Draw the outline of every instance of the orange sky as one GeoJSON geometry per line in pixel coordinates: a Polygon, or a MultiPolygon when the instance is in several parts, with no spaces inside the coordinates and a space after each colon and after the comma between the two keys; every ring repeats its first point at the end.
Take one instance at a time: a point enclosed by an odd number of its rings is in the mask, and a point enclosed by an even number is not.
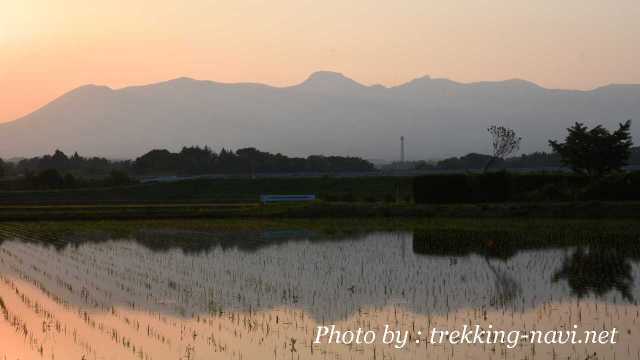
{"type": "Polygon", "coordinates": [[[640,7],[637,0],[400,0],[388,1],[366,0],[70,0],[0,0],[0,121],[9,121],[26,114],[72,88],[88,83],[103,84],[115,87],[155,82],[183,76],[229,82],[253,81],[279,85],[290,85],[304,80],[311,72],[322,69],[338,71],[362,83],[395,85],[426,74],[465,82],[525,78],[547,87],[588,89],[611,83],[640,83],[640,7]]]}

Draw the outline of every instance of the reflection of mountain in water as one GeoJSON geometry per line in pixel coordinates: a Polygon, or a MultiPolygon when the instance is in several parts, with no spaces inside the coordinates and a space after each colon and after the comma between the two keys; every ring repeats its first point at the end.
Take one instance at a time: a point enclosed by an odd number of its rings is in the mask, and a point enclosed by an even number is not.
{"type": "MultiPolygon", "coordinates": [[[[79,238],[67,237],[56,249],[33,242],[5,241],[0,247],[0,275],[29,280],[68,300],[106,311],[119,305],[180,314],[255,310],[286,306],[305,308],[318,320],[342,318],[359,311],[397,304],[417,313],[444,313],[453,309],[504,306],[528,308],[550,300],[559,301],[578,295],[583,296],[590,291],[605,301],[618,301],[619,294],[607,290],[615,288],[627,299],[638,298],[638,284],[633,284],[640,271],[637,261],[617,269],[605,261],[597,265],[598,280],[584,280],[572,275],[579,272],[588,277],[589,273],[580,269],[591,264],[583,255],[571,254],[571,248],[550,248],[542,250],[509,251],[509,256],[498,256],[502,261],[491,260],[490,255],[451,241],[433,247],[425,246],[421,234],[414,238],[412,232],[373,233],[345,238],[324,236],[316,233],[296,232],[213,234],[208,233],[168,232],[158,230],[138,233],[135,237],[109,242],[99,235],[84,244],[79,238]],[[588,283],[611,280],[614,286],[602,285],[598,288],[588,283]],[[552,279],[567,278],[568,282],[551,282],[552,279]],[[587,291],[579,292],[582,283],[587,291]],[[70,241],[76,246],[63,246],[70,241]],[[612,270],[611,276],[601,274],[612,270]],[[567,255],[574,263],[567,263],[567,255]]],[[[485,241],[491,247],[500,247],[503,240],[485,241]]]]}

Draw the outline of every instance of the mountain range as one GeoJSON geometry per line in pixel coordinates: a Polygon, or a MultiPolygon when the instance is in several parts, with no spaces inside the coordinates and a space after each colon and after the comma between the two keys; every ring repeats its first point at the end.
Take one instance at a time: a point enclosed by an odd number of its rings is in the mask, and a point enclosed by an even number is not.
{"type": "MultiPolygon", "coordinates": [[[[548,151],[548,139],[563,139],[567,128],[577,121],[592,126],[600,123],[612,129],[627,119],[640,119],[640,85],[610,85],[587,91],[547,89],[523,80],[465,83],[422,77],[398,86],[363,85],[338,73],[323,71],[314,73],[302,83],[284,88],[252,83],[231,84],[182,78],[148,85],[114,89],[104,86],[88,85],[72,90],[32,113],[11,122],[0,124],[0,157],[37,156],[60,149],[66,152],[117,158],[132,158],[159,147],[175,150],[188,145],[208,145],[214,149],[250,147],[297,156],[320,154],[350,155],[373,159],[396,160],[400,153],[400,137],[404,135],[407,159],[433,159],[473,152],[490,153],[490,142],[486,128],[494,124],[511,127],[523,138],[521,152],[548,151]]],[[[640,126],[631,126],[635,139],[640,135],[640,126]]]]}

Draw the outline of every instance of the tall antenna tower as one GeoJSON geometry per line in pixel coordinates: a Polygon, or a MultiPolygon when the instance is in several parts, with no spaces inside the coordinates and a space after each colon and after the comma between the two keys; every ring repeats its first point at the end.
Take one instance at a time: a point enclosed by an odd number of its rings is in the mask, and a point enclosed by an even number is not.
{"type": "Polygon", "coordinates": [[[405,161],[404,143],[404,136],[401,136],[401,163],[404,163],[405,161]]]}

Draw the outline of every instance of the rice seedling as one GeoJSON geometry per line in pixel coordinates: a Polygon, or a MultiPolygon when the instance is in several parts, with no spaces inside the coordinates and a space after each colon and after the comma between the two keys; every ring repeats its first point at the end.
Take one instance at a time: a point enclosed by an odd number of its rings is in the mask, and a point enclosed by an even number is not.
{"type": "Polygon", "coordinates": [[[640,330],[640,316],[636,300],[640,297],[640,271],[638,238],[632,227],[616,231],[620,223],[587,225],[583,222],[505,222],[435,221],[377,224],[342,221],[306,228],[304,222],[246,224],[197,221],[181,223],[163,221],[66,225],[53,232],[47,224],[0,224],[0,310],[5,320],[0,322],[1,350],[10,359],[116,358],[121,359],[249,359],[270,357],[276,359],[412,359],[416,358],[451,359],[461,357],[484,359],[558,358],[583,359],[596,351],[599,358],[639,359],[640,345],[632,340],[640,330]],[[521,344],[513,351],[499,345],[429,345],[417,331],[435,327],[456,329],[465,323],[507,329],[561,329],[576,324],[585,329],[619,328],[622,334],[618,346],[561,346],[521,344]],[[339,328],[383,331],[384,324],[411,331],[412,345],[400,350],[381,344],[313,344],[315,327],[324,324],[336,324],[339,328]],[[598,235],[571,229],[600,229],[598,235]],[[606,241],[606,252],[596,245],[606,241]]]}

